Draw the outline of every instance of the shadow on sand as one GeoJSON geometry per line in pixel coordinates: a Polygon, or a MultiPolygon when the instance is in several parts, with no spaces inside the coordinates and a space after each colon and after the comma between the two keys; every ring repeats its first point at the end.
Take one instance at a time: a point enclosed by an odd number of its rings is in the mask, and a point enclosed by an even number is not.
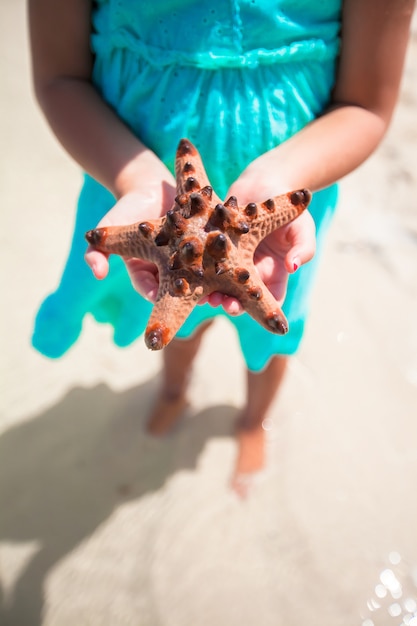
{"type": "Polygon", "coordinates": [[[9,626],[37,626],[41,624],[44,582],[49,570],[107,519],[118,505],[129,500],[134,500],[161,488],[170,477],[180,470],[195,468],[200,454],[210,437],[228,437],[232,435],[236,410],[229,406],[218,406],[203,411],[182,425],[169,437],[158,440],[145,435],[144,423],[156,389],[155,381],[149,381],[135,388],[118,394],[103,384],[91,389],[77,388],[72,390],[57,404],[40,415],[9,430],[0,438],[0,542],[38,542],[41,547],[17,581],[12,597],[3,598],[3,610],[0,614],[0,623],[9,626]]]}

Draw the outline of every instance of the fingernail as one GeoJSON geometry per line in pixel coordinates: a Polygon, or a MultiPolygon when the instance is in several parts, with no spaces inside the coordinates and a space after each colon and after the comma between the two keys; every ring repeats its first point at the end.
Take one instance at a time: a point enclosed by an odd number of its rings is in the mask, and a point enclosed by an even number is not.
{"type": "Polygon", "coordinates": [[[300,265],[300,261],[297,257],[293,259],[293,271],[296,272],[300,265]]]}

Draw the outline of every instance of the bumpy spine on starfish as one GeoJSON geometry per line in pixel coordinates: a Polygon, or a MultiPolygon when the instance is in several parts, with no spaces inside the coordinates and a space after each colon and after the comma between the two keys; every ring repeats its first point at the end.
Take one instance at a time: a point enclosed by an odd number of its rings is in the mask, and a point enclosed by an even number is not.
{"type": "Polygon", "coordinates": [[[104,252],[120,254],[125,257],[136,257],[155,262],[159,271],[159,292],[145,334],[146,343],[150,349],[160,349],[168,344],[201,298],[214,291],[220,291],[239,299],[244,309],[256,320],[271,332],[283,334],[288,330],[287,321],[277,302],[261,280],[253,263],[254,252],[260,241],[273,231],[295,219],[309,204],[312,195],[306,189],[282,195],[262,202],[239,206],[236,198],[232,196],[223,204],[211,187],[199,153],[187,138],[179,142],[176,158],[177,195],[173,207],[164,217],[123,227],[119,226],[100,228],[88,232],[85,237],[93,247],[104,252]]]}

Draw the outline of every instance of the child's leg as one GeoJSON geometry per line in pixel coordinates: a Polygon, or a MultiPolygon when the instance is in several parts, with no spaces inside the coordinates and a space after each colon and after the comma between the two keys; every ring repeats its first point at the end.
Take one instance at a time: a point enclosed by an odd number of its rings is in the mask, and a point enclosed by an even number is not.
{"type": "Polygon", "coordinates": [[[147,425],[147,431],[154,435],[164,435],[176,424],[187,404],[187,389],[191,373],[191,366],[200,346],[203,335],[212,322],[210,321],[201,325],[189,339],[175,339],[163,349],[163,359],[162,382],[158,395],[147,425]]]}
{"type": "Polygon", "coordinates": [[[235,470],[232,481],[233,488],[241,495],[245,496],[248,488],[248,482],[253,475],[264,467],[266,434],[262,424],[282,382],[288,361],[288,357],[273,357],[264,371],[259,373],[247,372],[247,399],[246,404],[241,413],[237,426],[238,453],[235,470]]]}

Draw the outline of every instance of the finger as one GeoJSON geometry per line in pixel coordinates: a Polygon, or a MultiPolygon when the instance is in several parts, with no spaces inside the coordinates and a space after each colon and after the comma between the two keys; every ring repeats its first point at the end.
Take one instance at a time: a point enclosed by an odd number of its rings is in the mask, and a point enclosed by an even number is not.
{"type": "Polygon", "coordinates": [[[90,245],[85,254],[85,260],[91,269],[95,277],[100,280],[104,279],[107,276],[109,268],[108,257],[107,255],[94,249],[90,245]]]}
{"type": "Polygon", "coordinates": [[[276,280],[273,280],[268,283],[267,287],[281,307],[285,299],[288,282],[288,274],[279,274],[276,280]]]}
{"type": "Polygon", "coordinates": [[[129,259],[126,259],[126,264],[130,278],[135,289],[146,299],[152,302],[156,301],[159,288],[159,275],[157,266],[152,263],[133,258],[129,259]]]}
{"type": "Polygon", "coordinates": [[[223,303],[223,307],[226,313],[232,316],[237,316],[243,314],[244,310],[240,302],[235,298],[228,296],[224,296],[223,303]]]}
{"type": "Polygon", "coordinates": [[[226,313],[233,316],[243,314],[244,310],[240,302],[235,298],[227,295],[220,292],[214,292],[208,296],[207,300],[212,307],[224,306],[223,307],[226,313]]]}
{"type": "Polygon", "coordinates": [[[303,247],[293,247],[287,254],[284,261],[285,267],[290,274],[295,272],[303,265],[311,260],[314,256],[315,250],[315,246],[307,246],[303,247]]]}
{"type": "Polygon", "coordinates": [[[151,302],[155,303],[157,297],[159,286],[155,278],[154,274],[147,272],[138,272],[131,275],[131,279],[134,287],[143,297],[151,302]]]}
{"type": "Polygon", "coordinates": [[[294,230],[292,244],[293,244],[285,256],[284,263],[286,269],[289,273],[293,273],[304,264],[311,260],[314,256],[316,249],[315,227],[312,219],[310,220],[305,220],[299,224],[299,226],[295,232],[294,230]]]}
{"type": "Polygon", "coordinates": [[[157,298],[158,290],[158,286],[155,282],[151,277],[141,277],[139,285],[135,280],[135,287],[137,290],[144,298],[153,303],[155,303],[157,298]]]}
{"type": "Polygon", "coordinates": [[[210,294],[205,298],[200,301],[202,303],[207,302],[213,307],[217,307],[222,305],[224,294],[223,294],[219,292],[214,292],[210,294]]]}

